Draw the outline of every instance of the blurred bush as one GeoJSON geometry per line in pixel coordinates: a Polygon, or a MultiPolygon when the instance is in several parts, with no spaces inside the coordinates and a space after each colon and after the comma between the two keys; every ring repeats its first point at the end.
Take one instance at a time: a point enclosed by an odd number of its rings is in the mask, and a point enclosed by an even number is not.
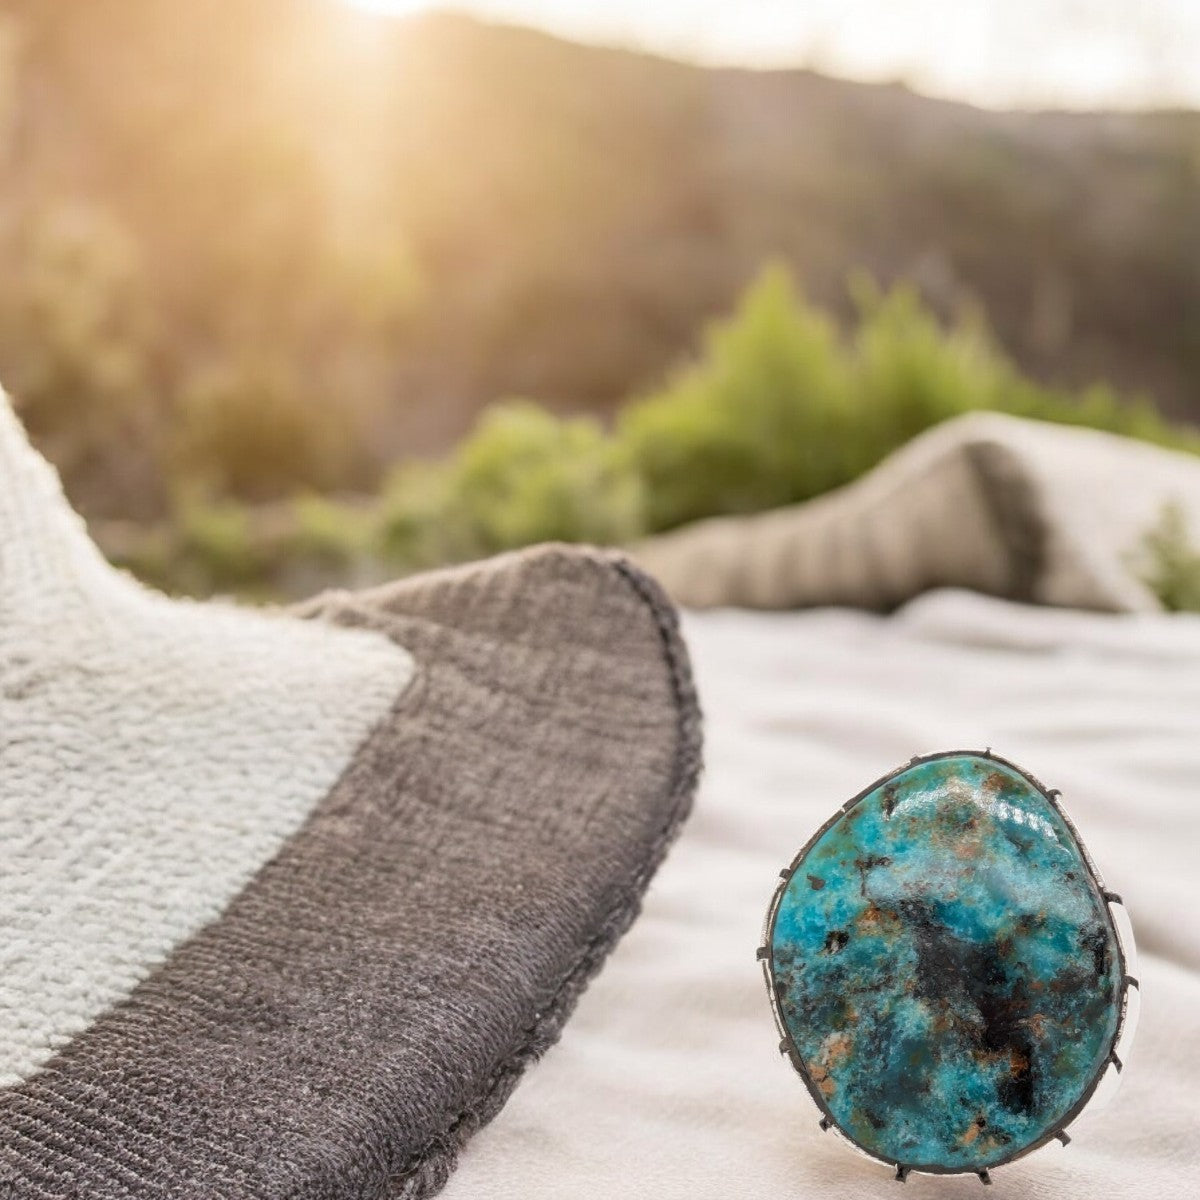
{"type": "Polygon", "coordinates": [[[421,566],[472,558],[549,540],[618,543],[636,537],[645,529],[641,482],[619,443],[607,435],[598,421],[587,417],[559,418],[529,402],[509,402],[486,411],[472,434],[444,464],[403,466],[396,470],[382,500],[379,518],[381,550],[400,566],[421,566]]]}
{"type": "Polygon", "coordinates": [[[6,257],[7,286],[0,288],[0,358],[9,365],[5,384],[20,397],[22,416],[35,439],[44,446],[64,476],[72,481],[74,498],[85,507],[100,494],[122,504],[136,496],[152,505],[163,497],[159,481],[148,467],[154,372],[154,324],[141,283],[141,265],[134,245],[120,225],[94,206],[61,200],[24,215],[5,229],[0,249],[6,257]]]}
{"type": "MultiPolygon", "coordinates": [[[[1200,113],[996,113],[929,99],[901,87],[854,84],[805,71],[716,71],[441,13],[391,22],[338,0],[86,1],[7,0],[0,14],[0,377],[18,399],[36,441],[59,464],[70,497],[89,518],[187,526],[204,507],[249,504],[287,513],[297,491],[386,493],[385,549],[399,560],[467,553],[565,526],[600,536],[799,499],[852,477],[907,434],[961,406],[997,404],[1106,425],[1129,421],[1111,395],[1051,397],[1019,379],[969,319],[946,331],[908,294],[845,293],[846,270],[859,263],[883,280],[911,280],[942,320],[973,299],[984,307],[998,340],[1033,377],[1149,388],[1174,415],[1200,422],[1200,113]],[[533,421],[488,418],[478,437],[573,464],[532,467],[530,480],[451,460],[384,480],[400,456],[442,455],[464,436],[488,401],[531,395],[555,412],[599,415],[604,432],[535,430],[533,421]],[[782,274],[757,289],[732,325],[713,334],[698,362],[644,396],[771,254],[788,262],[820,308],[798,301],[782,274]],[[483,516],[471,511],[503,481],[523,496],[483,516]],[[583,507],[569,498],[595,486],[602,497],[583,507]]],[[[276,525],[250,518],[247,538],[276,525]]]]}
{"type": "Polygon", "coordinates": [[[1131,558],[1130,566],[1159,599],[1166,610],[1172,612],[1200,612],[1200,552],[1192,541],[1184,510],[1178,503],[1172,502],[1164,506],[1157,522],[1145,535],[1141,544],[1131,558]]]}
{"type": "MultiPolygon", "coordinates": [[[[832,320],[800,296],[786,270],[771,266],[747,291],[731,317],[709,329],[697,360],[670,377],[660,391],[630,401],[609,431],[593,418],[557,416],[527,401],[492,405],[454,452],[440,461],[401,463],[372,502],[354,505],[312,500],[255,510],[228,503],[205,505],[192,496],[179,507],[168,534],[128,541],[116,557],[161,583],[186,591],[237,590],[259,594],[353,576],[358,579],[472,558],[544,540],[620,543],[706,516],[754,511],[808,499],[854,479],[913,436],[943,420],[980,408],[1107,430],[1199,453],[1200,434],[1171,426],[1144,400],[1124,400],[1101,386],[1077,394],[1042,386],[1021,375],[997,348],[980,316],[969,314],[950,328],[939,323],[909,287],[882,293],[866,280],[853,284],[860,318],[850,336],[840,337],[832,320]]],[[[312,482],[319,485],[326,440],[304,425],[226,417],[220,400],[207,399],[199,404],[201,437],[228,441],[227,462],[237,464],[239,445],[254,443],[240,488],[250,488],[254,466],[277,454],[311,455],[312,482]]]]}
{"type": "Polygon", "coordinates": [[[249,355],[190,379],[180,395],[171,444],[171,477],[207,494],[260,502],[303,487],[328,491],[344,483],[355,437],[342,407],[323,402],[323,397],[314,394],[294,369],[258,355],[249,355]]]}
{"type": "Polygon", "coordinates": [[[675,376],[662,391],[634,402],[619,417],[615,437],[644,494],[643,529],[659,530],[714,513],[752,511],[805,499],[845,481],[860,469],[854,444],[852,363],[830,319],[799,299],[785,270],[773,266],[745,294],[734,317],[709,331],[701,359],[675,376]]]}

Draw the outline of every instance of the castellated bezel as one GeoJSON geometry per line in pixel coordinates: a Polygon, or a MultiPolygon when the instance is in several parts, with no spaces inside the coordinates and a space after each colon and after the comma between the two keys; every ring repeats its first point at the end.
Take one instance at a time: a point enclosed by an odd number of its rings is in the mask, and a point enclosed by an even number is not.
{"type": "Polygon", "coordinates": [[[768,907],[758,954],[779,1037],[779,1050],[804,1081],[808,1095],[816,1107],[818,1128],[831,1134],[861,1156],[892,1171],[895,1179],[903,1183],[912,1174],[947,1175],[977,1175],[984,1184],[991,1184],[993,1173],[1049,1146],[1065,1147],[1072,1140],[1069,1131],[1086,1112],[1095,1113],[1115,1097],[1135,1032],[1141,1002],[1133,930],[1121,896],[1109,889],[1064,805],[1059,790],[1047,788],[1035,777],[1009,760],[993,753],[990,747],[984,750],[956,750],[917,755],[868,785],[833,813],[818,829],[783,870],[768,907]],[[776,918],[784,895],[792,879],[822,835],[866,797],[919,764],[966,756],[993,762],[1021,777],[1055,809],[1070,831],[1079,854],[1102,901],[1102,910],[1120,958],[1120,990],[1118,1018],[1108,1051],[1080,1097],[1064,1118],[1041,1138],[982,1170],[957,1167],[914,1166],[884,1158],[861,1145],[838,1123],[806,1065],[783,1018],[772,956],[776,918]]]}

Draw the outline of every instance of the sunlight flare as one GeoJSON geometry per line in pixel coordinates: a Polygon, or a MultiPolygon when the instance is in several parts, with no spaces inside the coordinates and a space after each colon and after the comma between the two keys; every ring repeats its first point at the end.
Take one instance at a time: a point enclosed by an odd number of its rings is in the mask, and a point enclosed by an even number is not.
{"type": "Polygon", "coordinates": [[[414,14],[436,6],[437,0],[344,0],[344,2],[356,8],[380,14],[398,16],[405,16],[414,14]]]}

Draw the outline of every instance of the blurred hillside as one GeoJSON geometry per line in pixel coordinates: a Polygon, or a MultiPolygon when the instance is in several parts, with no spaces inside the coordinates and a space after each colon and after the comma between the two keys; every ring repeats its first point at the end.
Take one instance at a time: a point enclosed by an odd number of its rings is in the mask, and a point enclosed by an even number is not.
{"type": "Polygon", "coordinates": [[[1123,390],[1152,392],[1172,416],[1200,418],[1200,115],[1004,115],[798,71],[708,70],[451,17],[387,23],[330,0],[216,0],[203,4],[92,0],[83,5],[4,0],[0,18],[0,252],[0,372],[36,438],[63,470],[71,495],[89,515],[153,520],[197,495],[265,502],[298,491],[375,490],[395,459],[442,450],[463,433],[486,401],[529,395],[558,411],[609,413],[697,347],[704,321],[726,311],[768,258],[789,263],[810,297],[848,323],[847,273],[861,267],[883,283],[910,279],[939,315],[986,310],[1000,344],[1032,376],[1071,387],[1104,377],[1123,390]]]}

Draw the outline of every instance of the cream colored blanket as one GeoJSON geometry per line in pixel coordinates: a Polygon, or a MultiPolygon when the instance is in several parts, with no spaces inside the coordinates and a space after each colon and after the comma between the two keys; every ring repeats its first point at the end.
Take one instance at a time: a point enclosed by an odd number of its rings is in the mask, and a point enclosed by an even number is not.
{"type": "Polygon", "coordinates": [[[1195,537],[1200,538],[1200,458],[1093,431],[982,413],[947,422],[908,444],[859,482],[810,503],[754,516],[709,520],[645,542],[635,553],[681,604],[696,608],[727,606],[779,609],[832,605],[887,610],[930,588],[952,586],[1034,603],[1110,611],[1156,610],[1158,602],[1139,577],[1136,559],[1144,534],[1157,523],[1166,504],[1178,505],[1195,537]]]}
{"type": "Polygon", "coordinates": [[[1059,788],[1107,879],[1125,896],[1139,940],[1143,1002],[1140,1031],[1114,1103],[1072,1129],[1074,1140],[995,1171],[992,1195],[1025,1200],[1190,1200],[1200,1190],[1200,617],[1093,615],[1029,607],[960,592],[926,594],[890,618],[830,609],[787,614],[727,612],[692,615],[686,623],[708,719],[708,775],[694,816],[651,889],[645,912],[582,1001],[561,1042],[532,1073],[497,1120],[472,1143],[445,1195],[448,1200],[818,1200],[980,1196],[977,1179],[912,1177],[902,1190],[884,1169],[856,1157],[820,1129],[803,1085],[781,1058],[755,951],[777,872],[834,809],[869,781],[918,752],[990,746],[1059,788]]]}

